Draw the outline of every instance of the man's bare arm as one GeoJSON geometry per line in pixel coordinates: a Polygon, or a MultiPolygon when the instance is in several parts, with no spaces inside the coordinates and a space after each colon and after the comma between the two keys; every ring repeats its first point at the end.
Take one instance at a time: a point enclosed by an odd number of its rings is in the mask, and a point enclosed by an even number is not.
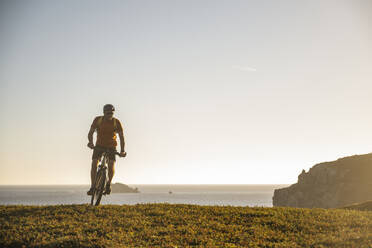
{"type": "Polygon", "coordinates": [[[95,128],[91,127],[89,131],[88,136],[89,143],[93,144],[93,134],[95,130],[95,128]]]}
{"type": "Polygon", "coordinates": [[[118,132],[120,140],[121,152],[124,152],[125,150],[125,144],[123,131],[120,131],[118,132]]]}

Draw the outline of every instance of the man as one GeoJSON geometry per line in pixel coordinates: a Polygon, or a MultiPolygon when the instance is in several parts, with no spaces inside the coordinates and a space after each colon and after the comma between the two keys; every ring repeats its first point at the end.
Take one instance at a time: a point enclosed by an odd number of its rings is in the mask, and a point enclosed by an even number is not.
{"type": "MultiPolygon", "coordinates": [[[[115,110],[114,106],[110,104],[105,104],[103,110],[104,116],[97,116],[94,120],[89,131],[88,136],[89,143],[87,145],[89,148],[94,149],[93,153],[92,157],[91,172],[91,187],[87,194],[92,196],[93,190],[93,186],[95,179],[97,171],[97,165],[101,158],[103,152],[95,148],[93,141],[93,134],[97,129],[97,134],[96,147],[99,148],[111,149],[112,151],[116,151],[117,142],[116,139],[116,133],[118,133],[120,138],[120,146],[121,148],[120,157],[125,157],[126,153],[124,149],[125,144],[122,125],[118,119],[112,117],[115,110]]],[[[108,168],[108,174],[109,178],[106,186],[105,193],[110,195],[111,191],[111,182],[114,174],[115,154],[111,154],[109,157],[108,168]]]]}

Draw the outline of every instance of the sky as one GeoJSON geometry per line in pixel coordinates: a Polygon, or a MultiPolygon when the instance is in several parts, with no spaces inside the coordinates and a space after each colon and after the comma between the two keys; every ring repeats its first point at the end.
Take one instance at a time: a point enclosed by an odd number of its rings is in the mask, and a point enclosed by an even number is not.
{"type": "Polygon", "coordinates": [[[372,152],[372,27],[372,1],[366,0],[264,0],[243,1],[219,0],[100,1],[94,0],[68,1],[14,1],[0,0],[0,185],[71,184],[90,184],[91,151],[87,146],[87,135],[94,117],[101,115],[103,104],[110,103],[116,107],[115,117],[120,120],[124,128],[127,158],[117,158],[114,181],[129,184],[293,184],[303,169],[307,170],[317,163],[336,160],[341,157],[372,152]]]}

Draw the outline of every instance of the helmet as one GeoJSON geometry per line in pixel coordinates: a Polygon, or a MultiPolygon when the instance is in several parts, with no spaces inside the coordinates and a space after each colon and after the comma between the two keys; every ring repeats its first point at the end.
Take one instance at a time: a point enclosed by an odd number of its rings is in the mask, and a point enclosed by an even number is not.
{"type": "Polygon", "coordinates": [[[105,106],[104,104],[103,111],[103,112],[110,111],[115,111],[115,109],[113,105],[111,104],[106,104],[105,106]]]}

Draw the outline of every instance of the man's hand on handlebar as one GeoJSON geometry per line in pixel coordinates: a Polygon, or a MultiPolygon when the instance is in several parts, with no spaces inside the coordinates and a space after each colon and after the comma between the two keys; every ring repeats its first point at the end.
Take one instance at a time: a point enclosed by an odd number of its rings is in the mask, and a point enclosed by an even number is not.
{"type": "Polygon", "coordinates": [[[124,157],[128,154],[124,151],[121,151],[119,155],[120,157],[124,157]]]}

